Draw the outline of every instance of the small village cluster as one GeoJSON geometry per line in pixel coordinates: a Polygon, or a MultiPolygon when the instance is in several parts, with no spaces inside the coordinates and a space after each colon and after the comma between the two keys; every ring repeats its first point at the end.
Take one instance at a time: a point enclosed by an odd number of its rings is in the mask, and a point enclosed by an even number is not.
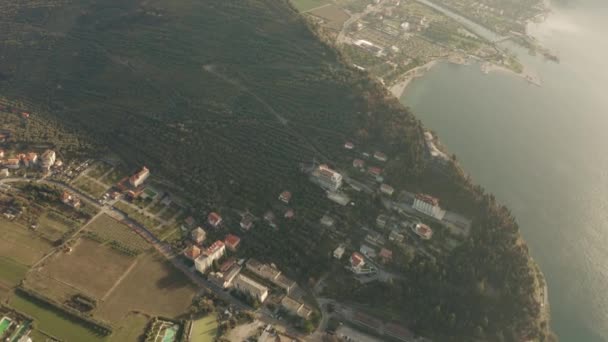
{"type": "Polygon", "coordinates": [[[45,172],[47,172],[54,166],[61,166],[62,162],[61,160],[56,159],[56,153],[52,150],[47,150],[39,156],[36,152],[20,153],[14,156],[8,157],[6,152],[0,149],[0,177],[6,177],[10,176],[10,170],[14,170],[24,168],[29,168],[33,169],[36,168],[45,172]]]}

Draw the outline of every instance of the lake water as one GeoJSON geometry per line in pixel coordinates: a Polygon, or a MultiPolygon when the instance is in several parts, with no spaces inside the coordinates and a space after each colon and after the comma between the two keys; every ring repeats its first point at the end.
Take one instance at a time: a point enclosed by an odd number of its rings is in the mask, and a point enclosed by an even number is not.
{"type": "Polygon", "coordinates": [[[461,163],[477,182],[493,193],[514,212],[534,257],[541,267],[548,281],[553,329],[562,341],[608,341],[608,150],[608,70],[605,66],[608,61],[608,2],[597,0],[574,0],[553,3],[553,12],[545,23],[530,28],[531,32],[561,58],[559,65],[524,53],[520,56],[528,67],[542,79],[543,87],[536,87],[517,77],[498,72],[483,75],[478,66],[437,65],[424,77],[410,84],[401,101],[412,109],[427,127],[436,131],[450,151],[456,153],[461,163]]]}

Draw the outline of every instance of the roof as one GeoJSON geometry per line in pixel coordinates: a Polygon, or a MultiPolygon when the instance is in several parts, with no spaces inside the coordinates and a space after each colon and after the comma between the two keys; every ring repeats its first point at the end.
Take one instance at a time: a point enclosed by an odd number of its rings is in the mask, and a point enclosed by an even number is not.
{"type": "Polygon", "coordinates": [[[194,245],[193,244],[184,251],[184,255],[189,258],[193,260],[197,258],[201,254],[201,250],[196,246],[194,245]]]}
{"type": "Polygon", "coordinates": [[[360,253],[356,252],[353,252],[351,256],[351,265],[354,267],[360,266],[360,265],[364,264],[364,258],[360,253]]]}
{"type": "Polygon", "coordinates": [[[351,142],[345,142],[344,147],[347,149],[352,149],[354,148],[354,144],[351,142]]]}
{"type": "Polygon", "coordinates": [[[229,258],[222,263],[219,268],[220,272],[225,272],[229,270],[232,266],[236,264],[236,259],[231,257],[232,258],[229,258]]]}
{"type": "Polygon", "coordinates": [[[200,227],[198,227],[192,231],[192,237],[194,238],[198,238],[202,236],[204,237],[206,234],[205,230],[200,227]]]}
{"type": "Polygon", "coordinates": [[[291,199],[292,195],[290,191],[284,191],[279,195],[279,199],[284,202],[289,202],[291,199]]]}
{"type": "Polygon", "coordinates": [[[225,246],[224,242],[220,241],[222,240],[217,240],[210,246],[204,250],[202,254],[208,256],[215,253],[220,249],[225,246]]]}
{"type": "Polygon", "coordinates": [[[294,210],[290,208],[291,209],[286,210],[285,214],[284,215],[285,218],[292,218],[296,215],[295,214],[294,210]]]}
{"type": "Polygon", "coordinates": [[[439,202],[440,201],[436,198],[432,196],[425,194],[416,194],[415,198],[421,201],[425,202],[434,206],[438,206],[439,202]]]}
{"type": "Polygon", "coordinates": [[[364,160],[360,159],[354,159],[353,162],[353,166],[356,167],[363,167],[365,163],[364,160]]]}
{"type": "Polygon", "coordinates": [[[233,248],[237,247],[240,242],[240,238],[237,236],[233,234],[228,234],[225,238],[225,240],[224,241],[227,246],[233,248]]]}
{"type": "Polygon", "coordinates": [[[379,254],[380,257],[384,259],[392,259],[393,253],[391,250],[384,248],[382,248],[379,254]]]}
{"type": "Polygon", "coordinates": [[[368,172],[375,175],[379,175],[381,174],[383,170],[382,169],[378,167],[373,167],[373,166],[368,168],[368,172]]]}
{"type": "Polygon", "coordinates": [[[429,226],[419,223],[421,224],[417,224],[414,228],[415,233],[424,238],[430,238],[432,235],[432,230],[429,226]]]}
{"type": "Polygon", "coordinates": [[[211,225],[215,226],[219,224],[220,223],[222,219],[220,215],[219,214],[215,212],[211,212],[208,216],[208,221],[211,225]]]}

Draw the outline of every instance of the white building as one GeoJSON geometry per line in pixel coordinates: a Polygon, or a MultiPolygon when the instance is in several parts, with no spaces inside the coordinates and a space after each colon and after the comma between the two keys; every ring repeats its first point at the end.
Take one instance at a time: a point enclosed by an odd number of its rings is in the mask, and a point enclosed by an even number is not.
{"type": "Polygon", "coordinates": [[[328,166],[323,164],[319,166],[316,170],[314,170],[312,175],[319,185],[328,190],[333,191],[337,191],[341,187],[343,179],[342,175],[334,170],[330,169],[328,166]]]}
{"type": "Polygon", "coordinates": [[[134,174],[129,178],[129,183],[134,187],[138,187],[145,182],[146,179],[150,176],[150,172],[148,168],[144,166],[143,166],[141,170],[134,174]]]}
{"type": "Polygon", "coordinates": [[[50,150],[46,150],[40,157],[41,167],[46,170],[49,170],[51,166],[53,166],[56,160],[56,154],[54,151],[50,150]]]}
{"type": "Polygon", "coordinates": [[[221,257],[225,255],[225,246],[222,241],[218,240],[219,241],[214,242],[211,246],[204,250],[200,256],[195,260],[195,267],[198,272],[205,273],[209,269],[215,260],[219,260],[221,257]]]}
{"type": "Polygon", "coordinates": [[[339,260],[342,258],[345,252],[345,248],[343,245],[339,245],[334,251],[333,254],[334,258],[338,259],[339,260]]]}
{"type": "Polygon", "coordinates": [[[6,168],[4,168],[0,170],[0,177],[4,178],[5,177],[9,177],[10,175],[10,173],[8,169],[6,168]]]}
{"type": "Polygon", "coordinates": [[[383,183],[380,187],[380,191],[385,194],[390,196],[394,193],[394,189],[392,186],[383,183]]]}
{"type": "Polygon", "coordinates": [[[414,209],[439,220],[442,220],[446,212],[439,207],[439,200],[431,196],[423,194],[417,194],[415,197],[413,207],[414,209]]]}
{"type": "Polygon", "coordinates": [[[262,304],[267,297],[269,291],[267,287],[257,282],[252,279],[241,274],[239,274],[234,281],[234,288],[260,301],[262,304]]]}

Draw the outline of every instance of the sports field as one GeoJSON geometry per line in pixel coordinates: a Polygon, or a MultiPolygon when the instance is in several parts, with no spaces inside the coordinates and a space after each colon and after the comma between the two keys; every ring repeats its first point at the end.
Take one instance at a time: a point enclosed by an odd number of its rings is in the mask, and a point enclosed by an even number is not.
{"type": "Polygon", "coordinates": [[[213,342],[217,336],[217,318],[215,313],[214,313],[194,321],[193,322],[191,337],[191,342],[213,342]]]}

